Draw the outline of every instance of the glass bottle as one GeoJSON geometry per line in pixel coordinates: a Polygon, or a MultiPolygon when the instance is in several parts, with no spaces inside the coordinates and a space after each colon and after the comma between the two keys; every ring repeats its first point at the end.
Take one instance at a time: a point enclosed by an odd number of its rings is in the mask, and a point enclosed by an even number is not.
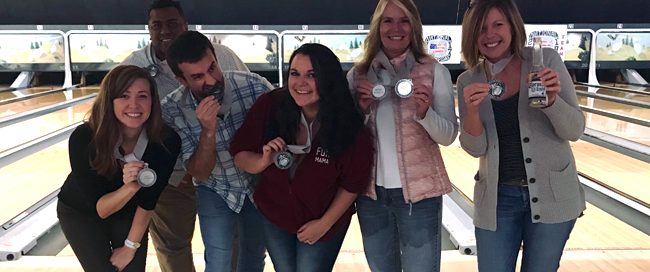
{"type": "Polygon", "coordinates": [[[535,37],[533,40],[532,67],[529,73],[528,77],[529,81],[528,90],[528,99],[530,107],[539,108],[544,107],[548,105],[548,99],[545,88],[538,74],[544,67],[543,60],[542,44],[541,37],[535,37]]]}

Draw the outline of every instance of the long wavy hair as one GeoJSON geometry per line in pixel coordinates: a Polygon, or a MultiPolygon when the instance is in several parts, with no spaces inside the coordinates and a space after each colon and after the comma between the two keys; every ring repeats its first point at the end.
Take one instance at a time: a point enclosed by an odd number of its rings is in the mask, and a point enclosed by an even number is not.
{"type": "MultiPolygon", "coordinates": [[[[356,141],[357,135],[363,127],[363,116],[356,106],[348,88],[348,83],[346,79],[339,60],[330,49],[320,44],[310,43],[301,46],[292,53],[289,63],[293,63],[294,57],[299,54],[309,57],[316,77],[316,86],[320,98],[318,102],[319,110],[316,118],[320,124],[320,128],[318,132],[320,142],[330,155],[336,158],[340,155],[351,145],[356,141]]],[[[265,137],[269,140],[278,136],[283,138],[287,144],[295,144],[301,110],[289,93],[288,85],[271,92],[272,98],[280,104],[267,125],[265,137]]],[[[288,80],[288,71],[284,78],[288,80]]]]}
{"type": "Polygon", "coordinates": [[[372,16],[368,34],[365,39],[363,44],[364,50],[364,54],[361,61],[356,66],[359,72],[363,73],[367,72],[372,62],[376,55],[382,48],[380,33],[380,28],[382,17],[388,3],[392,3],[402,10],[408,18],[410,24],[412,29],[411,34],[411,40],[409,44],[409,48],[418,62],[419,62],[420,58],[427,56],[424,44],[422,22],[417,8],[415,4],[412,0],[380,0],[378,3],[372,16]]]}
{"type": "Polygon", "coordinates": [[[117,161],[114,157],[114,149],[118,142],[123,130],[123,125],[117,118],[114,113],[113,100],[119,97],[138,79],[144,79],[148,81],[150,87],[152,102],[151,109],[151,113],[148,119],[144,124],[149,138],[149,142],[162,144],[163,124],[161,107],[156,85],[154,80],[147,71],[139,67],[130,65],[121,65],[112,69],[104,78],[101,83],[99,93],[91,108],[87,121],[93,133],[91,144],[94,147],[93,154],[90,154],[91,166],[101,175],[108,177],[118,171],[120,167],[117,161]]]}
{"type": "Polygon", "coordinates": [[[478,64],[485,57],[480,53],[477,40],[482,31],[487,15],[492,8],[498,9],[507,19],[510,25],[512,37],[511,42],[511,53],[520,58],[524,58],[522,53],[526,40],[526,34],[523,20],[515,3],[511,0],[472,0],[464,16],[462,24],[462,34],[461,51],[466,68],[470,69],[478,64]]]}

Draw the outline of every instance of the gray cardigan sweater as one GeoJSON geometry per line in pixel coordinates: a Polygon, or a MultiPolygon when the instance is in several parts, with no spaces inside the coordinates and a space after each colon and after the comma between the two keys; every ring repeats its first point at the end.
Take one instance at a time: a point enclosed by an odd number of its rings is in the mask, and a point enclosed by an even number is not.
{"type": "MultiPolygon", "coordinates": [[[[559,74],[561,89],[553,105],[543,109],[528,107],[527,76],[531,66],[531,48],[524,48],[521,69],[518,106],[520,133],[525,164],[525,169],[529,184],[531,215],[532,223],[557,223],[564,222],[577,218],[585,208],[584,192],[578,181],[575,160],[568,141],[577,141],[584,131],[585,125],[584,115],[578,106],[574,85],[571,78],[559,55],[552,49],[544,49],[544,65],[554,70],[559,74]]],[[[459,138],[462,148],[472,156],[480,158],[478,179],[474,191],[474,223],[476,227],[494,231],[497,227],[496,218],[499,159],[498,139],[492,107],[490,99],[483,100],[479,108],[480,118],[484,129],[481,135],[473,136],[464,131],[463,126],[464,109],[463,90],[465,86],[477,82],[487,82],[483,64],[461,73],[457,81],[458,101],[461,122],[459,138]]]]}

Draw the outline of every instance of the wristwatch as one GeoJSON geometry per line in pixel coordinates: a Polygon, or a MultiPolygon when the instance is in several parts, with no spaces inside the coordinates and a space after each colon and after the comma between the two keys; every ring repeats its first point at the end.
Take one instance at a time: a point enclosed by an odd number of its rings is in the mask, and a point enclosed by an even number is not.
{"type": "Polygon", "coordinates": [[[130,240],[127,238],[124,242],[124,246],[125,246],[132,249],[137,249],[142,245],[138,242],[135,242],[130,240]]]}

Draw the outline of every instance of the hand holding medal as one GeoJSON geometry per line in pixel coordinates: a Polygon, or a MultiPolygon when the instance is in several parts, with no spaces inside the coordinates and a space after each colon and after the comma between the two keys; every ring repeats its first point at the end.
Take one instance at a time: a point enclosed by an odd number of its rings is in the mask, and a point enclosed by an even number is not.
{"type": "Polygon", "coordinates": [[[380,100],[386,97],[388,93],[387,89],[392,89],[396,92],[394,93],[401,98],[406,98],[410,97],[413,93],[413,84],[411,79],[405,78],[398,80],[394,85],[390,84],[390,77],[387,71],[382,69],[379,73],[379,77],[378,82],[372,89],[372,97],[376,100],[380,100]]]}
{"type": "Polygon", "coordinates": [[[122,144],[120,139],[114,150],[114,157],[119,160],[125,162],[123,169],[123,179],[125,183],[136,180],[141,187],[150,187],[156,183],[157,175],[155,171],[148,167],[148,163],[140,161],[145,151],[148,144],[148,137],[145,129],[141,130],[141,131],[133,151],[134,152],[123,156],[118,147],[122,144]]]}
{"type": "Polygon", "coordinates": [[[142,187],[150,187],[155,184],[156,180],[157,180],[157,176],[156,172],[148,167],[148,163],[144,163],[144,168],[141,169],[138,173],[137,178],[138,184],[142,187]]]}
{"type": "Polygon", "coordinates": [[[155,184],[157,178],[157,174],[153,170],[148,167],[148,163],[145,163],[141,161],[135,160],[126,163],[123,168],[123,179],[125,183],[136,181],[142,187],[150,187],[155,184]]]}
{"type": "Polygon", "coordinates": [[[285,145],[283,140],[279,137],[269,142],[265,147],[270,145],[274,141],[278,139],[282,141],[282,145],[275,144],[275,150],[282,150],[275,153],[273,162],[278,169],[286,170],[292,167],[294,163],[294,154],[298,155],[305,154],[309,153],[311,151],[312,125],[306,121],[304,114],[301,113],[301,124],[305,127],[307,132],[306,143],[303,145],[285,145]],[[280,149],[276,147],[283,147],[280,149]]]}

